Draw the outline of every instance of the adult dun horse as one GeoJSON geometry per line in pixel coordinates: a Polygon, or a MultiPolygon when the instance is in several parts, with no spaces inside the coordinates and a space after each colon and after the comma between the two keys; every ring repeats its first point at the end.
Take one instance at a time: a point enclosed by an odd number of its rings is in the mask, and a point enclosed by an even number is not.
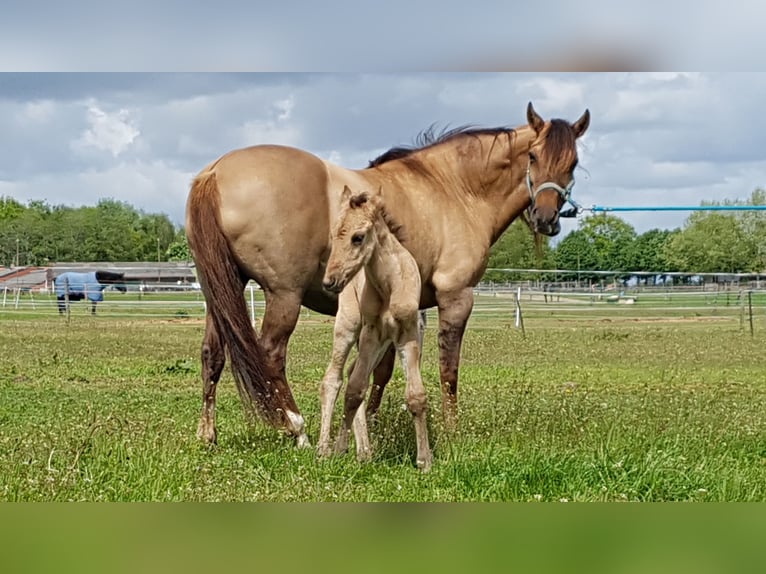
{"type": "MultiPolygon", "coordinates": [[[[329,316],[337,311],[337,296],[323,288],[322,280],[329,251],[330,230],[339,212],[344,185],[354,189],[382,189],[382,197],[392,217],[408,230],[407,248],[418,263],[422,284],[420,308],[438,307],[438,338],[443,417],[449,429],[456,425],[459,357],[464,330],[473,306],[473,290],[486,268],[490,247],[519,215],[526,211],[535,232],[554,237],[560,230],[559,215],[574,182],[573,173],[578,161],[576,141],[586,132],[591,117],[588,110],[574,123],[559,119],[544,121],[529,102],[526,125],[516,128],[456,129],[417,148],[393,148],[360,170],[345,169],[296,148],[264,144],[230,152],[205,167],[193,181],[187,203],[186,230],[207,303],[206,326],[202,344],[203,406],[197,435],[212,443],[216,441],[215,391],[228,351],[235,380],[246,411],[260,414],[267,422],[292,434],[301,446],[308,445],[303,420],[287,382],[285,372],[286,349],[302,305],[329,316]],[[259,338],[251,326],[242,292],[249,278],[263,287],[266,306],[259,338]]],[[[379,396],[387,376],[384,372],[377,391],[379,396]]]]}
{"type": "MultiPolygon", "coordinates": [[[[362,319],[358,359],[350,375],[344,402],[344,414],[335,452],[344,453],[347,449],[350,430],[355,424],[357,458],[367,460],[371,452],[363,409],[359,409],[366,395],[370,374],[392,342],[400,355],[406,378],[405,398],[415,426],[417,449],[416,464],[422,471],[429,470],[432,460],[427,428],[427,397],[420,372],[421,334],[419,328],[419,310],[421,291],[420,273],[414,257],[402,244],[406,231],[390,217],[380,195],[369,195],[364,192],[355,195],[345,186],[341,199],[343,206],[331,234],[331,249],[323,282],[326,290],[340,294],[356,277],[363,276],[358,302],[352,301],[362,319]],[[362,420],[361,426],[355,419],[359,414],[362,420]]],[[[335,383],[325,378],[320,389],[322,416],[319,446],[320,454],[327,454],[329,419],[338,389],[325,388],[335,383]]],[[[337,314],[347,313],[342,302],[337,314]]],[[[333,341],[334,353],[339,342],[333,341]]],[[[347,335],[340,333],[341,342],[347,335]]]]}
{"type": "Polygon", "coordinates": [[[63,314],[67,309],[67,301],[76,301],[87,299],[92,303],[91,313],[95,315],[97,302],[104,301],[103,290],[110,285],[122,292],[126,292],[126,286],[124,282],[124,273],[120,273],[97,270],[99,271],[82,273],[74,272],[65,272],[55,278],[54,283],[59,313],[63,314]]]}

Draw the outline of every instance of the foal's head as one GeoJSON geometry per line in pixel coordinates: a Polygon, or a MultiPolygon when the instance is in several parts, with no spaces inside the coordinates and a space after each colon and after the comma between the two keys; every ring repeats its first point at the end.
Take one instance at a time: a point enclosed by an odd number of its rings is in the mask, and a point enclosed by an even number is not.
{"type": "Polygon", "coordinates": [[[323,280],[324,289],[338,294],[370,260],[377,245],[376,220],[383,215],[383,203],[380,195],[372,195],[365,192],[355,194],[345,185],[341,198],[342,207],[335,225],[331,233],[331,250],[323,280]]]}
{"type": "Polygon", "coordinates": [[[544,121],[537,113],[530,102],[527,109],[527,120],[535,135],[528,152],[527,183],[531,200],[529,211],[529,220],[534,231],[549,236],[555,236],[560,232],[559,212],[568,199],[574,182],[574,171],[578,162],[576,142],[587,130],[590,120],[589,109],[573,124],[561,119],[554,119],[548,122],[544,121]]]}

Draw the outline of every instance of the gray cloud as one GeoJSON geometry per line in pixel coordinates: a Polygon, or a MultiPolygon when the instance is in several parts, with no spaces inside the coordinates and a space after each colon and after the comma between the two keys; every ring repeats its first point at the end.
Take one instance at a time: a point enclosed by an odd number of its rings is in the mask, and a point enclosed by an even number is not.
{"type": "MultiPolygon", "coordinates": [[[[766,136],[760,110],[766,91],[766,74],[492,73],[393,73],[383,74],[0,74],[0,194],[26,200],[31,198],[69,204],[94,203],[99,197],[115,197],[149,211],[164,211],[181,224],[189,181],[204,165],[233,148],[260,143],[282,143],[301,147],[351,168],[364,167],[369,159],[391,146],[410,143],[419,131],[434,123],[441,127],[470,123],[485,126],[524,124],[526,102],[532,99],[541,115],[575,120],[587,106],[592,112],[591,128],[583,140],[574,196],[583,205],[696,205],[702,200],[747,197],[756,186],[766,185],[766,136]]],[[[622,216],[638,229],[681,226],[688,213],[635,213],[622,216]]],[[[577,223],[565,222],[565,232],[577,223]]]]}

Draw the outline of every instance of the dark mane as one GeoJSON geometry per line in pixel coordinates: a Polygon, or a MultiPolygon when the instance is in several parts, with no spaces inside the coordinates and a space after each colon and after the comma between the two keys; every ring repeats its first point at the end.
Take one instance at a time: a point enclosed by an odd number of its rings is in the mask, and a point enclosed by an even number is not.
{"type": "Polygon", "coordinates": [[[369,162],[368,168],[376,167],[390,161],[406,158],[417,152],[427,148],[435,146],[460,137],[488,135],[496,136],[504,134],[510,134],[514,132],[513,128],[506,127],[484,128],[478,128],[470,125],[466,125],[451,129],[445,128],[437,133],[434,124],[417,134],[413,146],[395,146],[369,162]]]}

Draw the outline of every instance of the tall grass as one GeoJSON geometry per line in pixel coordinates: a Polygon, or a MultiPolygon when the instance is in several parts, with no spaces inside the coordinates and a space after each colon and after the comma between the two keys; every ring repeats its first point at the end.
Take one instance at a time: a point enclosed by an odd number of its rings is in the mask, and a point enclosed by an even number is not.
{"type": "MultiPolygon", "coordinates": [[[[248,429],[228,370],[218,390],[218,447],[201,445],[194,434],[201,404],[198,353],[203,327],[199,321],[139,321],[83,317],[66,325],[64,320],[11,317],[0,322],[0,500],[29,500],[484,501],[766,501],[766,346],[763,336],[750,337],[735,326],[708,329],[704,323],[582,322],[562,325],[554,321],[531,321],[524,336],[504,319],[469,322],[461,363],[459,432],[449,435],[441,425],[435,321],[428,324],[423,374],[429,392],[431,436],[436,460],[431,473],[422,476],[414,467],[414,434],[409,414],[402,409],[404,383],[398,366],[372,431],[374,457],[371,463],[358,464],[352,454],[319,461],[311,450],[295,450],[291,440],[262,425],[248,429]]],[[[302,322],[290,343],[288,376],[315,441],[319,426],[318,386],[329,356],[332,332],[329,318],[302,322]]]]}

